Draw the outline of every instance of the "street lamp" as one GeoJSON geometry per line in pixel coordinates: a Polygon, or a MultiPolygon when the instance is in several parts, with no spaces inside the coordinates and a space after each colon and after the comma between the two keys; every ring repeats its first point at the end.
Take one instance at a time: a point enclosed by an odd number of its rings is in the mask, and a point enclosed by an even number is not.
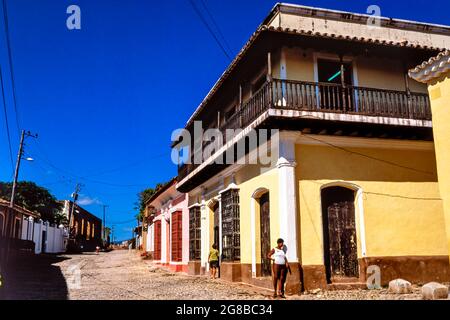
{"type": "MultiPolygon", "coordinates": [[[[23,152],[24,141],[26,137],[30,137],[37,138],[37,134],[35,135],[34,135],[29,131],[22,130],[21,135],[19,150],[16,165],[12,189],[10,203],[10,208],[13,209],[14,205],[15,192],[17,183],[20,165],[21,159],[23,159],[24,150],[23,152]]],[[[28,161],[33,161],[32,157],[28,157],[24,159],[28,161]]]]}

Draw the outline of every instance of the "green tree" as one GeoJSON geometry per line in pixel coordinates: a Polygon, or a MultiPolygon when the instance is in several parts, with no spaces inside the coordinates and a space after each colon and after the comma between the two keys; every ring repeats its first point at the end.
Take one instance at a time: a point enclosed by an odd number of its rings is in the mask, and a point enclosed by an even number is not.
{"type": "Polygon", "coordinates": [[[68,219],[66,215],[61,211],[59,211],[55,214],[54,218],[54,222],[58,225],[63,225],[68,226],[68,219]]]}
{"type": "Polygon", "coordinates": [[[135,204],[135,208],[133,208],[139,212],[137,213],[135,217],[141,222],[143,218],[145,213],[146,205],[147,201],[161,188],[165,186],[165,184],[159,183],[153,188],[149,188],[145,189],[137,194],[138,200],[135,204]]]}
{"type": "MultiPolygon", "coordinates": [[[[39,186],[33,182],[29,181],[19,181],[16,187],[15,204],[31,211],[40,213],[41,217],[44,221],[48,221],[52,223],[62,223],[63,221],[60,212],[62,208],[62,204],[57,201],[57,200],[46,188],[39,186]]],[[[7,200],[10,199],[12,188],[12,183],[8,182],[0,182],[0,198],[7,200]]]]}

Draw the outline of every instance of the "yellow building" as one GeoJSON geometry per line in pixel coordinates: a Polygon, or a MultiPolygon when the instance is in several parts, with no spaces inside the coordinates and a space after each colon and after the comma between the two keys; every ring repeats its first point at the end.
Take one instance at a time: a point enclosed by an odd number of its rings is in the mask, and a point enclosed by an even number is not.
{"type": "Polygon", "coordinates": [[[208,253],[212,243],[218,243],[222,255],[220,276],[231,281],[241,281],[270,288],[271,263],[266,255],[280,237],[284,239],[291,268],[286,287],[288,294],[316,288],[362,287],[370,275],[380,272],[382,284],[399,277],[418,283],[450,280],[450,272],[443,209],[437,179],[429,98],[426,86],[408,78],[408,69],[450,47],[450,28],[401,20],[379,18],[376,26],[369,23],[370,16],[279,3],[273,9],[197,108],[174,144],[181,152],[177,189],[189,194],[190,222],[190,273],[200,274],[208,271],[208,253]]]}
{"type": "Polygon", "coordinates": [[[439,185],[440,196],[443,200],[447,235],[447,244],[450,249],[450,170],[449,166],[450,162],[450,75],[450,51],[447,50],[432,58],[420,65],[410,71],[410,76],[417,81],[428,84],[428,89],[431,101],[431,109],[433,117],[433,130],[439,185]]]}

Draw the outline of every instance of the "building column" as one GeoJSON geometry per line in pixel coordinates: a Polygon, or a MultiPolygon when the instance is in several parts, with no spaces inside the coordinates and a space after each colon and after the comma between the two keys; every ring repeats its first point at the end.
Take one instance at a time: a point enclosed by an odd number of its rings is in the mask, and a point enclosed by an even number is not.
{"type": "Polygon", "coordinates": [[[166,210],[164,210],[161,214],[161,259],[161,263],[163,264],[167,263],[167,222],[165,218],[166,214],[166,210]]]}
{"type": "Polygon", "coordinates": [[[169,216],[169,224],[166,226],[170,227],[168,229],[169,235],[165,238],[169,239],[169,244],[168,242],[169,247],[167,251],[168,252],[167,263],[170,264],[172,263],[172,225],[172,211],[170,208],[168,212],[169,216]]]}
{"type": "Polygon", "coordinates": [[[252,261],[251,270],[253,279],[255,276],[256,278],[256,210],[255,205],[256,199],[252,197],[250,201],[251,201],[250,219],[251,229],[251,243],[252,261]]]}
{"type": "Polygon", "coordinates": [[[297,196],[297,184],[295,172],[296,165],[295,156],[295,142],[299,134],[287,132],[280,132],[279,143],[279,157],[277,162],[279,191],[279,210],[280,236],[285,242],[287,249],[287,258],[292,270],[292,274],[288,276],[288,280],[286,284],[286,292],[291,294],[298,293],[301,289],[300,278],[300,270],[298,248],[298,238],[297,196]]]}
{"type": "Polygon", "coordinates": [[[221,263],[221,258],[223,245],[222,244],[222,207],[221,196],[220,194],[217,198],[218,203],[219,207],[219,212],[218,210],[219,218],[219,252],[220,254],[219,259],[221,263]]]}
{"type": "Polygon", "coordinates": [[[210,270],[207,262],[208,261],[209,245],[209,222],[210,224],[209,217],[209,210],[207,206],[203,194],[200,208],[201,224],[201,273],[204,273],[210,270]]]}

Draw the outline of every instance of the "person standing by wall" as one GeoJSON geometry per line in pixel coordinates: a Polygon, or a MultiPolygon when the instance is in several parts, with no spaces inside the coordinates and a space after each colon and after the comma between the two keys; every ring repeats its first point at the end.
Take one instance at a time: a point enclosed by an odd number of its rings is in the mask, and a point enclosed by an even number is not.
{"type": "Polygon", "coordinates": [[[289,267],[288,261],[286,255],[287,250],[284,244],[284,240],[280,238],[277,241],[277,247],[273,248],[268,254],[268,258],[273,261],[272,273],[274,290],[274,298],[276,298],[279,294],[281,298],[285,298],[284,291],[285,284],[289,267]]]}
{"type": "Polygon", "coordinates": [[[210,274],[212,279],[216,279],[217,269],[218,271],[219,265],[219,252],[217,249],[217,245],[214,243],[208,257],[208,262],[210,265],[210,274]]]}

